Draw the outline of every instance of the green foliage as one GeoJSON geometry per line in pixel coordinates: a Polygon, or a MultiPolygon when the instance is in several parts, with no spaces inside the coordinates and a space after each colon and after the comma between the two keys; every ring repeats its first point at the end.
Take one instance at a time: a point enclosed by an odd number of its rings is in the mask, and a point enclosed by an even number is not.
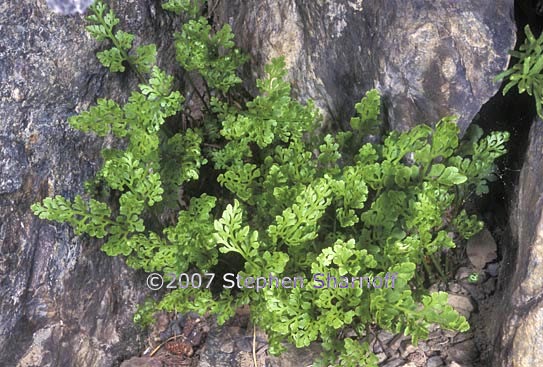
{"type": "Polygon", "coordinates": [[[466,211],[462,210],[453,220],[453,225],[455,226],[456,230],[465,240],[470,238],[479,232],[484,228],[484,223],[478,219],[476,215],[468,215],[466,211]]]}
{"type": "Polygon", "coordinates": [[[537,113],[543,120],[543,110],[542,106],[543,102],[543,34],[536,38],[531,31],[529,25],[526,25],[524,29],[526,38],[523,44],[519,47],[518,51],[510,51],[511,56],[519,60],[507,70],[497,75],[495,81],[508,80],[503,90],[504,96],[512,87],[517,86],[519,94],[526,93],[534,98],[536,105],[537,113]]]}
{"type": "Polygon", "coordinates": [[[241,82],[241,79],[235,73],[237,68],[246,61],[246,57],[240,53],[239,49],[234,48],[233,36],[231,28],[228,24],[224,25],[217,33],[211,35],[211,27],[205,17],[190,20],[182,26],[182,32],[175,35],[175,42],[177,61],[188,71],[197,70],[211,88],[215,88],[223,92],[227,92],[230,87],[241,82]]]}
{"type": "Polygon", "coordinates": [[[97,53],[98,60],[112,72],[125,72],[125,62],[132,66],[137,73],[141,74],[148,73],[156,62],[156,45],[151,45],[139,46],[134,50],[133,54],[129,54],[133,47],[134,35],[128,33],[121,30],[115,31],[115,27],[119,24],[120,20],[116,16],[113,10],[107,10],[107,6],[101,1],[97,0],[89,7],[91,14],[87,18],[89,24],[86,28],[90,35],[98,41],[110,40],[113,45],[112,48],[97,53]]]}
{"type": "Polygon", "coordinates": [[[169,0],[161,5],[163,9],[174,13],[178,15],[183,14],[187,14],[189,17],[194,18],[198,16],[200,12],[201,7],[205,2],[205,0],[169,0]]]}
{"type": "Polygon", "coordinates": [[[351,118],[350,124],[354,131],[358,131],[364,135],[377,134],[381,125],[380,120],[380,96],[377,90],[370,90],[361,101],[354,106],[359,116],[351,118]]]}
{"type": "MultiPolygon", "coordinates": [[[[493,178],[494,160],[505,153],[506,133],[491,133],[483,138],[481,129],[472,128],[461,141],[454,118],[443,118],[434,128],[422,125],[405,132],[389,132],[371,143],[362,143],[366,135],[380,135],[380,95],[373,89],[356,106],[358,116],[350,120],[353,131],[321,135],[314,132],[319,123],[319,114],[312,102],[302,104],[291,97],[283,58],[274,59],[265,69],[267,75],[256,82],[260,94],[242,106],[229,104],[224,93],[241,80],[234,74],[243,59],[234,49],[229,27],[214,34],[203,18],[188,21],[175,39],[179,63],[188,71],[197,71],[217,93],[210,101],[210,115],[199,127],[173,128],[165,122],[182,111],[185,97],[173,89],[174,79],[156,67],[148,69],[149,75],[124,105],[101,98],[93,108],[69,119],[72,127],[101,136],[112,134],[124,142],[125,149],[103,151],[104,163],[96,178],[87,184],[88,195],[71,201],[58,195],[31,206],[39,218],[69,223],[77,233],[104,239],[103,251],[112,256],[123,255],[131,267],[149,272],[225,272],[236,272],[242,276],[301,277],[305,287],[253,289],[177,289],[166,294],[159,302],[146,302],[133,319],[143,324],[151,322],[153,310],[216,314],[219,325],[227,321],[241,305],[250,305],[253,321],[268,333],[271,353],[281,353],[285,339],[300,348],[319,340],[324,351],[320,364],[353,367],[359,365],[378,366],[367,340],[361,341],[371,326],[411,336],[414,342],[427,337],[430,324],[440,324],[443,328],[464,331],[469,328],[468,322],[447,304],[447,293],[429,293],[419,286],[428,258],[444,249],[455,247],[449,232],[468,238],[481,229],[481,222],[460,207],[470,193],[479,195],[487,191],[487,182],[493,178]],[[314,274],[322,273],[337,277],[396,277],[394,286],[373,289],[361,286],[342,288],[315,287],[314,274]],[[97,186],[105,186],[111,195],[98,201],[97,186]],[[354,331],[362,338],[344,338],[346,329],[354,331]]],[[[96,26],[88,30],[98,38],[107,40],[118,20],[98,2],[92,11],[96,26]]],[[[166,10],[190,12],[194,3],[182,0],[165,3],[166,10]]],[[[125,52],[131,45],[131,39],[120,32],[122,40],[125,52]]]]}

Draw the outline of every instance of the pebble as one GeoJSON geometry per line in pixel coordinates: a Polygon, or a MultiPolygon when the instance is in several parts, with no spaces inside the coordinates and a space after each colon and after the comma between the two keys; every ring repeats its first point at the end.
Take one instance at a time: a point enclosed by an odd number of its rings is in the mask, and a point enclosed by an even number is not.
{"type": "Polygon", "coordinates": [[[444,366],[443,361],[440,356],[434,356],[430,358],[429,358],[427,362],[426,367],[440,367],[444,366]]]}
{"type": "Polygon", "coordinates": [[[497,262],[493,263],[490,263],[486,266],[485,270],[491,277],[495,277],[498,275],[499,269],[499,263],[497,262]]]}
{"type": "Polygon", "coordinates": [[[126,360],[121,363],[121,367],[161,367],[163,363],[159,361],[159,360],[148,357],[134,357],[127,360],[126,360]]]}
{"type": "Polygon", "coordinates": [[[393,350],[397,350],[401,347],[402,341],[409,339],[409,338],[401,334],[398,334],[392,338],[389,344],[389,348],[393,350]]]}
{"type": "Polygon", "coordinates": [[[390,340],[394,338],[394,334],[391,333],[383,330],[378,333],[379,340],[384,344],[387,344],[390,340]]]}
{"type": "Polygon", "coordinates": [[[469,277],[469,276],[473,271],[473,269],[466,267],[460,267],[457,272],[455,278],[458,280],[463,280],[469,277]]]}
{"type": "Polygon", "coordinates": [[[411,344],[408,344],[404,346],[402,342],[402,344],[400,356],[401,354],[402,358],[405,358],[409,355],[413,353],[417,350],[417,348],[411,344]]]}
{"type": "Polygon", "coordinates": [[[378,359],[378,362],[379,364],[387,360],[388,357],[387,356],[384,352],[380,352],[375,354],[378,359]]]}
{"type": "Polygon", "coordinates": [[[461,293],[462,289],[462,288],[458,283],[454,282],[449,282],[448,287],[450,292],[453,293],[457,294],[461,293]]]}
{"type": "Polygon", "coordinates": [[[231,341],[227,341],[226,343],[222,344],[220,348],[221,352],[229,354],[233,352],[234,350],[234,343],[231,341]]]}
{"type": "Polygon", "coordinates": [[[407,358],[407,360],[411,361],[413,363],[418,367],[421,367],[426,366],[427,358],[426,354],[423,352],[419,350],[418,350],[413,353],[410,354],[407,358]]]}
{"type": "Polygon", "coordinates": [[[382,367],[398,367],[403,366],[405,365],[405,361],[401,359],[395,359],[393,360],[392,360],[383,365],[382,367]]]}
{"type": "Polygon", "coordinates": [[[25,98],[23,94],[19,88],[14,88],[12,91],[11,96],[14,101],[19,102],[23,101],[25,98]]]}
{"type": "Polygon", "coordinates": [[[477,357],[477,351],[474,339],[470,339],[457,344],[450,348],[448,353],[451,359],[460,362],[458,363],[469,364],[474,361],[477,357]]]}
{"type": "Polygon", "coordinates": [[[448,298],[448,302],[454,309],[467,318],[469,318],[470,314],[474,309],[473,303],[471,301],[470,297],[466,296],[459,295],[453,294],[449,294],[448,298]]]}

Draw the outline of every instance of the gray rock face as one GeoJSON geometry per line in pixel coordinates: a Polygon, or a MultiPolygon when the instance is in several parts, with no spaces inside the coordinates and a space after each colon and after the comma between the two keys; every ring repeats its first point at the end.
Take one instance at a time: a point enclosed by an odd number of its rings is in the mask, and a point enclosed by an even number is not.
{"type": "Polygon", "coordinates": [[[354,111],[354,106],[368,89],[376,87],[382,92],[389,124],[394,129],[404,130],[419,123],[434,123],[445,115],[456,114],[460,116],[459,125],[464,131],[483,104],[498,91],[499,85],[492,81],[493,77],[507,66],[508,58],[507,51],[515,45],[515,27],[512,15],[514,0],[470,0],[448,1],[416,0],[412,1],[396,0],[346,0],[324,1],[287,0],[279,2],[270,0],[254,1],[233,0],[229,1],[211,0],[209,8],[214,10],[218,23],[230,23],[237,37],[237,43],[251,55],[253,70],[246,69],[245,73],[253,78],[272,57],[285,55],[294,89],[302,99],[312,98],[331,120],[345,124],[354,111]]]}
{"type": "Polygon", "coordinates": [[[58,13],[63,14],[68,14],[83,13],[93,2],[93,0],[47,0],[47,5],[53,10],[58,13]]]}
{"type": "Polygon", "coordinates": [[[496,342],[495,366],[509,367],[532,366],[543,365],[543,353],[541,353],[540,344],[543,339],[543,197],[543,182],[541,178],[543,171],[543,126],[542,121],[538,120],[531,126],[529,144],[524,164],[520,174],[518,190],[513,206],[514,210],[510,218],[513,240],[504,257],[507,274],[510,278],[504,293],[504,300],[494,316],[496,320],[502,321],[496,342]]]}
{"type": "MultiPolygon", "coordinates": [[[[85,109],[99,97],[109,97],[119,100],[126,99],[129,92],[138,82],[133,75],[112,75],[100,66],[94,55],[99,46],[85,33],[83,17],[79,16],[64,17],[54,14],[43,1],[0,1],[0,352],[0,366],[115,366],[124,357],[137,353],[142,340],[132,322],[133,311],[146,293],[145,281],[124,265],[122,259],[109,258],[99,250],[99,244],[84,238],[76,238],[68,227],[39,220],[30,212],[30,205],[48,196],[58,194],[70,197],[82,192],[82,182],[91,177],[98,167],[103,140],[72,130],[66,121],[68,116],[85,109]]],[[[128,2],[110,2],[122,17],[124,29],[135,33],[142,44],[156,42],[162,47],[162,40],[172,34],[171,23],[146,0],[128,2]]],[[[171,59],[165,59],[164,64],[174,65],[171,59]]]]}

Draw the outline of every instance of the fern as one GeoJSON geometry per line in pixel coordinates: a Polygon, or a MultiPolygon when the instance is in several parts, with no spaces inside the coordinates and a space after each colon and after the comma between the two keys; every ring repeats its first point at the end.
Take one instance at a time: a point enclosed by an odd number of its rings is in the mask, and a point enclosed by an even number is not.
{"type": "Polygon", "coordinates": [[[507,83],[503,89],[503,96],[512,88],[516,86],[519,94],[526,93],[534,98],[538,116],[543,119],[543,110],[542,106],[543,102],[543,34],[536,38],[531,31],[529,25],[526,25],[524,29],[526,38],[523,44],[519,47],[518,51],[510,51],[511,56],[517,59],[516,63],[512,65],[509,69],[499,74],[495,77],[495,81],[507,80],[507,83]]]}
{"type": "Polygon", "coordinates": [[[485,193],[495,171],[494,161],[504,154],[508,133],[495,132],[483,137],[481,129],[473,126],[461,141],[454,117],[444,118],[433,128],[422,124],[408,131],[382,134],[380,97],[376,90],[369,91],[356,106],[357,116],[350,121],[352,130],[323,135],[314,132],[319,123],[319,113],[311,101],[304,105],[291,97],[283,58],[274,59],[265,69],[267,75],[256,82],[260,93],[242,106],[230,104],[225,94],[241,80],[234,72],[245,59],[234,47],[230,28],[225,27],[214,34],[200,13],[199,1],[169,0],[163,7],[176,13],[189,12],[187,21],[176,38],[177,59],[186,72],[197,72],[215,92],[206,117],[199,126],[173,128],[166,121],[182,112],[185,97],[173,88],[175,80],[154,65],[153,47],[132,51],[133,36],[115,29],[119,21],[99,0],[93,7],[88,31],[99,40],[113,42],[115,50],[97,57],[113,71],[122,71],[126,60],[145,79],[124,105],[101,98],[91,109],[69,119],[72,127],[101,136],[114,135],[126,148],[103,151],[104,163],[96,178],[86,185],[88,196],[47,198],[31,207],[39,218],[69,223],[77,233],[103,239],[102,249],[110,256],[124,256],[129,266],[149,272],[225,272],[222,263],[230,264],[240,276],[299,276],[306,286],[293,288],[235,289],[179,289],[168,293],[158,302],[145,302],[134,319],[147,324],[155,310],[213,313],[221,325],[233,316],[238,306],[251,305],[253,321],[268,333],[271,353],[281,353],[285,339],[300,348],[318,340],[323,346],[321,365],[358,366],[378,365],[367,341],[343,336],[348,329],[363,337],[369,325],[411,336],[414,342],[428,337],[429,326],[436,323],[447,329],[466,331],[469,323],[448,305],[446,293],[430,293],[419,286],[423,277],[433,277],[425,265],[436,252],[456,246],[449,235],[451,231],[467,239],[482,229],[482,222],[459,206],[468,195],[485,193]],[[320,287],[315,274],[327,274],[348,285],[352,277],[385,278],[395,273],[394,287],[369,289],[365,287],[320,287]],[[97,184],[107,187],[97,195],[97,184]]]}

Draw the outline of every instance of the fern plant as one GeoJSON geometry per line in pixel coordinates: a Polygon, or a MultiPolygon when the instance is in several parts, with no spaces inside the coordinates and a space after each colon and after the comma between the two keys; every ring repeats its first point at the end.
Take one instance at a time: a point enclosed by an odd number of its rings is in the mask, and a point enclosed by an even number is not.
{"type": "Polygon", "coordinates": [[[543,119],[543,34],[536,38],[527,24],[524,29],[526,38],[524,42],[517,51],[510,51],[511,56],[519,60],[507,70],[497,75],[495,81],[508,80],[503,90],[503,96],[512,88],[517,85],[518,94],[526,93],[534,98],[535,103],[538,116],[543,119]]]}
{"type": "MultiPolygon", "coordinates": [[[[268,333],[271,353],[281,353],[285,340],[300,348],[318,340],[323,346],[321,365],[378,366],[370,347],[371,329],[375,327],[412,336],[414,342],[427,337],[429,324],[438,324],[445,328],[466,331],[469,323],[448,305],[446,292],[430,293],[420,286],[433,273],[429,264],[438,264],[437,253],[454,246],[450,232],[468,238],[480,230],[483,224],[461,208],[467,194],[484,194],[493,175],[495,159],[504,154],[508,133],[495,132],[483,137],[480,128],[472,127],[461,141],[454,117],[444,118],[433,128],[422,124],[405,133],[391,132],[368,144],[366,136],[380,130],[380,97],[376,90],[369,91],[356,107],[358,115],[351,120],[351,130],[329,134],[316,134],[320,115],[311,101],[304,105],[292,99],[283,58],[274,59],[265,69],[266,76],[256,81],[260,94],[242,106],[229,104],[225,94],[240,81],[234,71],[244,57],[224,59],[241,53],[233,48],[231,30],[226,26],[213,35],[193,7],[195,2],[170,0],[164,7],[175,12],[193,9],[184,35],[177,36],[178,61],[186,71],[199,72],[210,88],[220,91],[210,98],[209,114],[200,125],[173,131],[164,127],[166,119],[181,112],[185,98],[179,91],[172,91],[173,78],[156,67],[135,70],[148,77],[122,106],[111,100],[98,100],[96,106],[68,120],[73,127],[103,136],[111,134],[125,141],[126,149],[103,151],[104,163],[96,178],[86,185],[87,194],[70,200],[56,195],[32,206],[34,213],[43,219],[69,223],[77,233],[105,239],[102,248],[109,256],[124,256],[129,265],[146,272],[215,273],[235,272],[240,276],[300,277],[305,287],[226,288],[222,287],[175,289],[157,301],[147,301],[134,318],[149,323],[153,312],[161,310],[215,314],[220,325],[233,316],[237,308],[250,304],[252,321],[268,333]],[[384,277],[396,273],[394,288],[318,287],[314,274],[327,274],[343,281],[351,277],[384,277]],[[162,214],[174,207],[177,217],[173,224],[160,220],[162,214]],[[107,190],[97,195],[97,186],[105,186],[107,190]],[[351,330],[358,336],[344,337],[351,330]]],[[[99,39],[105,39],[118,20],[101,2],[95,3],[90,21],[107,30],[89,30],[99,39]]],[[[119,70],[118,62],[107,59],[104,65],[119,70]]],[[[122,59],[139,66],[137,57],[122,59]]]]}

